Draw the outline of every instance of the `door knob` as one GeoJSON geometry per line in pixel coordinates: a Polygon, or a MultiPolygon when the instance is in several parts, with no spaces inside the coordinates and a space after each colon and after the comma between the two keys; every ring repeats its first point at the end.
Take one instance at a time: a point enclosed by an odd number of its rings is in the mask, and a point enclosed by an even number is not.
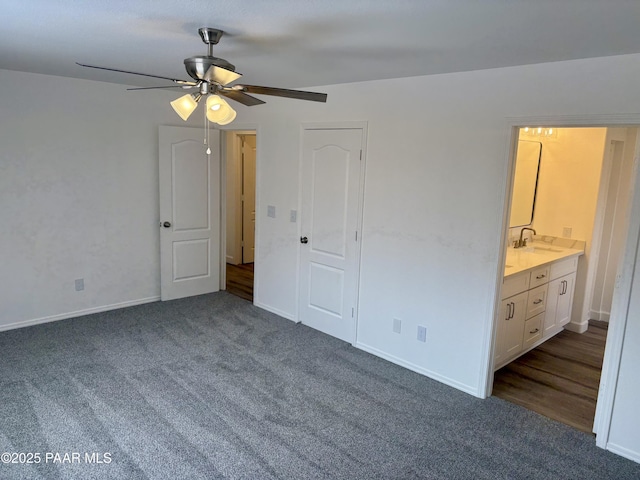
{"type": "Polygon", "coordinates": [[[162,226],[165,228],[169,228],[171,227],[171,223],[167,221],[163,222],[162,226]]]}
{"type": "Polygon", "coordinates": [[[304,237],[300,237],[300,241],[302,244],[306,244],[308,243],[308,239],[305,235],[304,237]]]}

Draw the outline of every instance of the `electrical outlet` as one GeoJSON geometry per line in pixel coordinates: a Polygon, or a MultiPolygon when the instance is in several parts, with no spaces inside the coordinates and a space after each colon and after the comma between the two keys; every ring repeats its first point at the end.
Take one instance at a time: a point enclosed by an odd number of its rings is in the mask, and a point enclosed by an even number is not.
{"type": "Polygon", "coordinates": [[[84,279],[82,278],[75,280],[75,290],[78,291],[83,291],[84,289],[84,279]]]}
{"type": "Polygon", "coordinates": [[[565,238],[571,238],[572,232],[572,227],[568,226],[564,226],[566,227],[563,227],[563,235],[561,235],[565,238]]]}
{"type": "Polygon", "coordinates": [[[400,319],[394,318],[393,321],[393,332],[396,333],[400,334],[401,332],[401,323],[402,323],[400,319]]]}
{"type": "Polygon", "coordinates": [[[417,328],[417,340],[421,342],[425,342],[426,344],[426,327],[424,326],[420,326],[420,324],[417,328]]]}

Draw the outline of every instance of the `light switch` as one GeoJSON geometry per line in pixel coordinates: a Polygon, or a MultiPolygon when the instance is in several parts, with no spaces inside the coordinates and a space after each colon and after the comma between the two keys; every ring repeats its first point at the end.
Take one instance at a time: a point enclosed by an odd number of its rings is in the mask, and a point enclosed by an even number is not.
{"type": "Polygon", "coordinates": [[[268,204],[267,211],[267,216],[273,218],[277,217],[276,216],[276,210],[275,206],[269,205],[268,204]]]}
{"type": "Polygon", "coordinates": [[[297,211],[295,210],[291,210],[290,213],[290,221],[291,223],[295,223],[297,220],[297,211]]]}

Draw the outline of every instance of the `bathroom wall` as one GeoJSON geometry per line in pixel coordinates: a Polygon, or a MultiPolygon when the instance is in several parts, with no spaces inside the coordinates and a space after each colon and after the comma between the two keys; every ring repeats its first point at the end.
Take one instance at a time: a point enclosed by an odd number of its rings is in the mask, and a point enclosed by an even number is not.
{"type": "Polygon", "coordinates": [[[607,128],[558,128],[556,137],[540,138],[542,145],[542,154],[533,226],[538,234],[573,238],[586,241],[585,255],[581,256],[579,262],[571,324],[566,328],[578,331],[586,330],[590,308],[584,307],[585,295],[590,288],[588,275],[593,275],[594,264],[592,260],[592,238],[596,213],[607,128]],[[570,234],[565,230],[570,228],[570,234]]]}
{"type": "Polygon", "coordinates": [[[567,236],[589,242],[593,231],[606,133],[607,128],[559,128],[557,138],[540,138],[543,145],[536,202],[536,208],[533,225],[539,234],[561,237],[567,236]],[[564,227],[571,227],[571,235],[564,235],[564,227]]]}

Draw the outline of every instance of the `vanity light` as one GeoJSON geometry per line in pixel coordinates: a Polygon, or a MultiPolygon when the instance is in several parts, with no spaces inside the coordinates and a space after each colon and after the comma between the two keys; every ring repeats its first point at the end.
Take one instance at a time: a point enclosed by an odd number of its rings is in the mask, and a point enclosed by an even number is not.
{"type": "Polygon", "coordinates": [[[524,127],[520,129],[520,135],[524,137],[557,138],[557,129],[550,127],[524,127]]]}

